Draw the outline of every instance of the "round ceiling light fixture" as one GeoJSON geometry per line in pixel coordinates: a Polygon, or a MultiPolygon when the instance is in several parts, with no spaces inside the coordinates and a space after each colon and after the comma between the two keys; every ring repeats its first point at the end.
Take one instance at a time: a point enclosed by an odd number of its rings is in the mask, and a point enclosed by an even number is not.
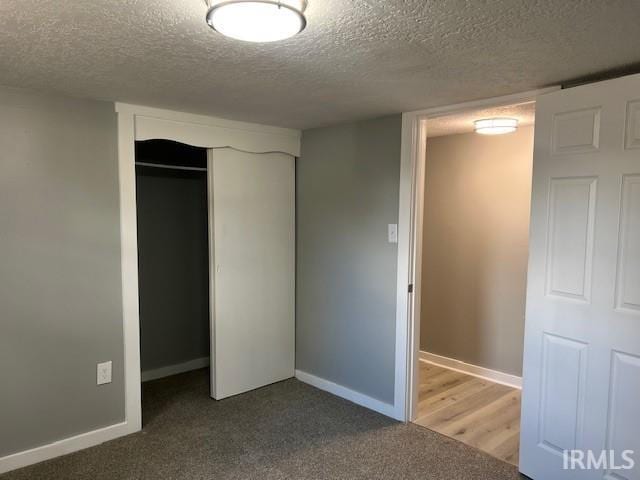
{"type": "Polygon", "coordinates": [[[518,120],[513,118],[490,118],[488,119],[475,120],[474,124],[476,133],[486,135],[497,135],[511,133],[516,131],[518,127],[518,120]]]}
{"type": "Polygon", "coordinates": [[[221,34],[239,40],[251,42],[273,42],[291,37],[302,31],[306,25],[306,20],[304,13],[307,6],[307,0],[210,0],[206,20],[210,27],[221,34]]]}

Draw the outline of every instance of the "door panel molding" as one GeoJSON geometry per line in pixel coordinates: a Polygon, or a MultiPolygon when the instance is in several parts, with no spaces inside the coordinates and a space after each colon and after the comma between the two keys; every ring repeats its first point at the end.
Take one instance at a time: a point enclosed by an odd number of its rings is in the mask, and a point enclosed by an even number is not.
{"type": "Polygon", "coordinates": [[[627,102],[627,108],[625,136],[625,149],[635,149],[640,148],[640,99],[627,102]]]}
{"type": "Polygon", "coordinates": [[[564,450],[576,449],[580,443],[583,428],[586,376],[586,366],[588,350],[588,343],[555,335],[546,332],[543,336],[543,367],[541,381],[541,418],[539,436],[539,444],[556,455],[562,456],[564,450]]]}
{"type": "Polygon", "coordinates": [[[632,175],[623,175],[621,199],[620,226],[616,287],[616,308],[640,315],[640,173],[632,175]]]}
{"type": "Polygon", "coordinates": [[[594,107],[580,110],[556,113],[553,118],[552,154],[556,155],[584,153],[589,153],[598,151],[600,146],[600,129],[601,107],[594,107]]]}
{"type": "MultiPolygon", "coordinates": [[[[637,414],[637,393],[640,389],[640,356],[618,351],[611,351],[611,372],[609,386],[609,397],[607,419],[606,450],[612,450],[619,452],[626,450],[633,450],[640,453],[640,418],[637,414]]],[[[619,471],[608,469],[605,478],[613,479],[634,480],[639,477],[626,476],[619,471]]]]}
{"type": "Polygon", "coordinates": [[[550,182],[549,195],[549,206],[547,218],[548,230],[547,271],[547,295],[589,302],[590,300],[595,219],[595,210],[597,194],[597,177],[570,177],[568,178],[552,178],[550,182]]]}

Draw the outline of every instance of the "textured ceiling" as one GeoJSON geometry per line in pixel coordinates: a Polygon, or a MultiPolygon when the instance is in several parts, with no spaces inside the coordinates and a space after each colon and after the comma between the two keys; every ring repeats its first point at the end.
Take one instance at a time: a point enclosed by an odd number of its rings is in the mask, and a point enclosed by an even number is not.
{"type": "Polygon", "coordinates": [[[206,8],[204,0],[0,0],[0,84],[26,87],[78,96],[123,101],[289,127],[304,128],[524,91],[640,61],[640,2],[636,0],[309,0],[308,27],[302,34],[284,42],[259,45],[227,40],[209,29],[204,20],[206,8]]]}
{"type": "Polygon", "coordinates": [[[428,137],[434,137],[465,133],[474,132],[474,121],[481,119],[500,117],[514,118],[518,120],[520,126],[533,125],[535,120],[535,102],[529,102],[515,105],[497,107],[473,110],[435,118],[428,120],[428,137]]]}

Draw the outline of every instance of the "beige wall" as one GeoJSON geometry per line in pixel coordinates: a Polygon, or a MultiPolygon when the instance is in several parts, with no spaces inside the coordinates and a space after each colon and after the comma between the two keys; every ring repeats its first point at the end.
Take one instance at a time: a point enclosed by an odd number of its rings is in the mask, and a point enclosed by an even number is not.
{"type": "Polygon", "coordinates": [[[533,147],[533,127],[522,127],[514,134],[491,137],[470,133],[429,139],[427,149],[423,258],[421,332],[421,350],[507,373],[521,375],[524,326],[524,315],[533,147]]]}

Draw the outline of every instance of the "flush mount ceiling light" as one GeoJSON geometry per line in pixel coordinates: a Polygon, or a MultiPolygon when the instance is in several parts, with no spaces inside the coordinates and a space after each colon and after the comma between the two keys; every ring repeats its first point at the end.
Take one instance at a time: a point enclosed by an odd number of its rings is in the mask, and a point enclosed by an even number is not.
{"type": "Polygon", "coordinates": [[[206,20],[210,27],[223,35],[239,40],[251,42],[271,42],[285,39],[293,36],[305,29],[306,23],[304,12],[307,6],[307,0],[210,0],[206,20]]]}
{"type": "Polygon", "coordinates": [[[490,118],[488,119],[482,119],[474,122],[476,133],[486,135],[497,135],[511,133],[516,131],[518,126],[518,120],[513,118],[490,118]]]}

